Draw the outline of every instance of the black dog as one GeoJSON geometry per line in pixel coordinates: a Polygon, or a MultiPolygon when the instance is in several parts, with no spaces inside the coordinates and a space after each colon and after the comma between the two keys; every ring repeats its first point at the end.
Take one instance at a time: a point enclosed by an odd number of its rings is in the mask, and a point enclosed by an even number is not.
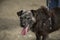
{"type": "Polygon", "coordinates": [[[17,14],[20,18],[20,24],[22,28],[23,26],[24,30],[22,33],[24,34],[25,31],[25,35],[27,33],[28,29],[31,29],[36,35],[36,40],[42,40],[40,39],[45,40],[47,40],[48,34],[57,30],[60,28],[60,27],[56,25],[59,24],[58,22],[56,21],[60,19],[58,19],[56,20],[57,15],[56,17],[55,12],[54,8],[53,10],[48,10],[46,7],[42,6],[42,7],[36,10],[32,10],[26,11],[27,10],[22,10],[18,12],[17,13],[17,14]],[[42,39],[41,37],[42,35],[42,39]]]}

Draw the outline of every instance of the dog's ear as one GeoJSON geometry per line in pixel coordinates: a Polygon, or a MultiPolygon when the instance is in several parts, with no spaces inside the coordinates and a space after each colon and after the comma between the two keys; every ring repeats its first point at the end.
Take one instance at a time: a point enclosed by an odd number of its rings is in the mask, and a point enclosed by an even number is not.
{"type": "Polygon", "coordinates": [[[18,14],[16,15],[21,16],[23,11],[23,10],[22,10],[16,13],[18,14]]]}
{"type": "Polygon", "coordinates": [[[35,10],[31,10],[31,11],[34,17],[34,15],[35,15],[37,11],[35,10]]]}

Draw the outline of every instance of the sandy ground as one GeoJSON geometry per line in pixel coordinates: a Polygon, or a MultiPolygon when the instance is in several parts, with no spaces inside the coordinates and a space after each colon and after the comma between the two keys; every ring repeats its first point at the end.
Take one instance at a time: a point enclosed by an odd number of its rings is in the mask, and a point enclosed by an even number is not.
{"type": "MultiPolygon", "coordinates": [[[[31,32],[27,32],[29,33],[25,36],[22,36],[21,33],[22,28],[19,26],[19,19],[16,14],[17,11],[24,9],[28,10],[32,9],[36,9],[40,7],[42,5],[46,6],[46,1],[44,0],[0,0],[0,40],[35,40],[35,37],[34,33],[30,31],[31,32]]],[[[60,40],[60,30],[57,31],[50,34],[49,35],[49,40],[60,40]]]]}

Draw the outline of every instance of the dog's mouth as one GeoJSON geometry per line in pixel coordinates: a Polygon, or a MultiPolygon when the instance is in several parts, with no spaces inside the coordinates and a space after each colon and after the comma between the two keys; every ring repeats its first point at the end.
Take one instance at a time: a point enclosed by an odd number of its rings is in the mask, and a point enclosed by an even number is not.
{"type": "Polygon", "coordinates": [[[23,28],[21,33],[22,35],[26,35],[28,33],[29,29],[29,25],[28,25],[24,28],[23,28]]]}

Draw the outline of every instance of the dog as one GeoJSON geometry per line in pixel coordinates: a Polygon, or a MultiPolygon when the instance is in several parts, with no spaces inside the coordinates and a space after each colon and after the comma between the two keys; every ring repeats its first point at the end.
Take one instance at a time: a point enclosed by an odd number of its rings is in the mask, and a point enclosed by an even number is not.
{"type": "Polygon", "coordinates": [[[41,6],[43,7],[36,9],[38,10],[22,10],[18,12],[17,13],[17,14],[20,19],[20,24],[22,28],[23,26],[22,34],[25,35],[27,34],[28,30],[30,30],[30,29],[34,32],[36,36],[36,40],[47,40],[48,36],[48,34],[55,31],[59,29],[60,27],[57,27],[56,25],[56,21],[55,23],[56,19],[55,21],[56,17],[55,13],[52,9],[51,11],[46,8],[47,7],[41,6]],[[42,37],[42,38],[41,39],[41,37],[42,37]]]}

